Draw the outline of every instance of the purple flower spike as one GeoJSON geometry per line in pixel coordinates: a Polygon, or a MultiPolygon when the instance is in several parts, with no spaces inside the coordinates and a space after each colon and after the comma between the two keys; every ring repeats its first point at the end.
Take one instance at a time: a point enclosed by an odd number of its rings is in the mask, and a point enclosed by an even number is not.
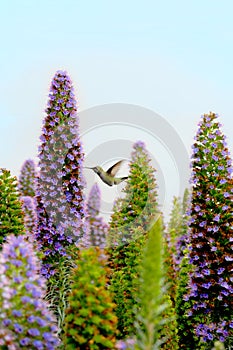
{"type": "Polygon", "coordinates": [[[106,237],[108,230],[108,225],[104,222],[103,218],[99,216],[100,207],[101,201],[101,195],[99,187],[97,184],[94,184],[91,189],[86,206],[86,212],[87,214],[85,222],[86,224],[86,231],[80,243],[82,245],[86,247],[94,246],[98,246],[104,248],[106,244],[106,237]]]}
{"type": "MultiPolygon", "coordinates": [[[[45,265],[52,260],[55,262],[61,257],[65,256],[68,248],[81,238],[84,233],[84,227],[83,220],[85,215],[84,208],[84,181],[82,173],[84,153],[82,145],[79,138],[79,122],[77,114],[77,105],[74,97],[72,84],[70,79],[66,72],[58,71],[52,80],[48,106],[42,132],[41,144],[39,148],[39,160],[40,175],[37,194],[37,214],[38,218],[36,238],[41,249],[44,253],[45,257],[43,261],[45,265]]],[[[49,271],[45,269],[41,271],[49,271]]]]}
{"type": "Polygon", "coordinates": [[[192,165],[192,174],[196,174],[192,176],[192,193],[191,218],[189,222],[189,247],[190,261],[194,267],[194,272],[190,272],[190,279],[188,299],[192,306],[187,312],[193,315],[193,324],[197,335],[203,342],[210,342],[214,339],[220,339],[219,333],[225,339],[230,329],[230,325],[232,321],[232,301],[233,284],[232,271],[233,251],[231,242],[233,221],[233,181],[231,177],[232,162],[229,156],[225,137],[219,127],[219,123],[216,121],[217,115],[212,113],[205,115],[199,124],[199,128],[195,140],[195,149],[198,148],[198,154],[193,156],[192,165]],[[203,314],[209,315],[204,324],[198,323],[198,319],[204,319],[203,314]],[[203,303],[200,303],[200,297],[205,299],[205,310],[203,313],[203,303]],[[202,226],[202,235],[198,235],[202,226]],[[215,319],[215,323],[210,322],[215,319]],[[199,213],[202,213],[201,218],[199,213]]]}
{"type": "Polygon", "coordinates": [[[19,182],[18,186],[21,196],[27,196],[34,197],[35,195],[36,190],[37,186],[37,180],[38,176],[35,163],[33,160],[30,159],[25,161],[21,169],[21,172],[19,178],[19,182]]]}
{"type": "MultiPolygon", "coordinates": [[[[7,332],[14,335],[14,343],[17,349],[26,346],[30,349],[34,349],[33,342],[36,336],[39,343],[41,341],[41,349],[48,349],[60,343],[55,331],[51,330],[56,320],[49,310],[47,304],[44,299],[46,281],[39,275],[40,265],[31,243],[27,241],[22,235],[17,237],[11,234],[3,245],[2,251],[0,255],[0,265],[1,275],[5,277],[0,279],[0,330],[7,329],[7,332]],[[17,291],[13,276],[22,276],[17,285],[17,291]],[[10,293],[10,303],[6,303],[3,297],[10,293]],[[44,340],[43,333],[49,334],[48,338],[44,340]],[[28,271],[30,271],[30,278],[27,278],[28,271]],[[21,264],[15,264],[16,260],[21,262],[21,264]]],[[[6,336],[3,340],[7,343],[0,344],[7,347],[8,341],[6,336]]]]}

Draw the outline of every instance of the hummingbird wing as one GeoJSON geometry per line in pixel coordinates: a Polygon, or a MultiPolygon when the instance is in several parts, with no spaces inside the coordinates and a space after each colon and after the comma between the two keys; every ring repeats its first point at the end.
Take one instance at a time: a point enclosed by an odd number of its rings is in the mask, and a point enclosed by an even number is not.
{"type": "Polygon", "coordinates": [[[110,168],[105,172],[109,175],[113,177],[114,177],[119,170],[121,166],[124,161],[125,160],[120,160],[122,161],[119,161],[110,167],[110,168]]]}

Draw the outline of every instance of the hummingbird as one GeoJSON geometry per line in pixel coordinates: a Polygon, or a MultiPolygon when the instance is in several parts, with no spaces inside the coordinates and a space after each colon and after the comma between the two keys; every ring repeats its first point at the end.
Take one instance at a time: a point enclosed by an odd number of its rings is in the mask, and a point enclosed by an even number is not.
{"type": "Polygon", "coordinates": [[[83,168],[91,169],[97,174],[104,183],[110,186],[116,185],[129,178],[127,177],[121,177],[119,178],[115,177],[116,174],[119,170],[124,160],[120,160],[122,161],[119,161],[113,165],[106,171],[103,170],[102,167],[98,166],[92,167],[85,167],[83,168]]]}

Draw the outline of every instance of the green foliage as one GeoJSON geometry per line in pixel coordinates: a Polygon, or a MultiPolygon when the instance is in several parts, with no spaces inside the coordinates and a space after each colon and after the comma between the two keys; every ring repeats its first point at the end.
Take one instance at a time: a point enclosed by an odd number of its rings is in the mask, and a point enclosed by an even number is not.
{"type": "Polygon", "coordinates": [[[116,331],[117,319],[114,313],[114,305],[112,301],[110,291],[106,288],[108,281],[106,275],[108,273],[106,265],[106,258],[100,249],[92,247],[88,249],[80,251],[79,258],[77,262],[77,267],[74,269],[72,277],[71,293],[69,297],[69,307],[66,312],[65,325],[64,345],[66,350],[81,349],[114,349],[116,331]]]}
{"type": "Polygon", "coordinates": [[[137,239],[133,240],[127,244],[114,247],[109,251],[110,255],[110,261],[109,265],[112,270],[110,284],[110,289],[114,296],[114,301],[116,305],[116,313],[118,321],[119,338],[123,338],[134,332],[134,318],[135,320],[134,308],[137,303],[138,277],[138,270],[142,260],[142,252],[146,238],[142,236],[137,239]]]}
{"type": "Polygon", "coordinates": [[[161,349],[168,350],[178,350],[179,348],[178,328],[178,324],[177,322],[175,309],[171,300],[170,296],[166,293],[162,299],[162,303],[163,303],[168,306],[167,307],[162,313],[162,319],[167,321],[163,323],[159,331],[160,338],[165,339],[165,343],[161,344],[161,349]]]}
{"type": "Polygon", "coordinates": [[[167,230],[163,237],[163,241],[164,251],[163,257],[165,273],[165,283],[168,289],[167,291],[172,301],[173,305],[174,305],[177,283],[177,276],[176,255],[176,249],[177,241],[182,231],[183,220],[182,209],[182,205],[180,199],[174,196],[173,203],[173,207],[171,212],[170,219],[167,230]]]}
{"type": "Polygon", "coordinates": [[[16,235],[24,234],[23,215],[21,205],[17,191],[17,187],[16,178],[11,176],[10,171],[1,168],[0,173],[0,233],[0,247],[4,240],[7,235],[12,234],[16,235]]]}
{"type": "Polygon", "coordinates": [[[139,304],[136,309],[136,340],[135,349],[146,350],[158,349],[162,346],[163,349],[178,349],[177,346],[176,323],[174,317],[174,312],[169,296],[166,295],[166,289],[163,284],[164,282],[163,278],[162,253],[162,235],[163,225],[162,220],[160,217],[153,226],[149,233],[149,238],[145,247],[143,257],[141,268],[139,294],[138,293],[139,304]]]}
{"type": "Polygon", "coordinates": [[[124,338],[134,332],[134,321],[135,317],[133,309],[137,302],[138,279],[139,275],[138,267],[141,265],[142,253],[149,229],[158,215],[157,194],[155,175],[155,171],[150,164],[150,160],[149,155],[145,148],[145,145],[141,142],[137,142],[133,147],[132,158],[130,164],[129,176],[124,191],[126,197],[118,199],[114,207],[110,223],[110,228],[108,238],[108,250],[110,257],[110,266],[112,270],[111,274],[110,287],[114,294],[114,301],[117,305],[116,312],[118,319],[118,323],[119,337],[124,338]]]}

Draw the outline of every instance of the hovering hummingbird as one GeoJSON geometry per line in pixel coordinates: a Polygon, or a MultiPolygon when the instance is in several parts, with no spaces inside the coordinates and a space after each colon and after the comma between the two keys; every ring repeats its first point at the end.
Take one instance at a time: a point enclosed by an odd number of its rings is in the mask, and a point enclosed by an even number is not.
{"type": "Polygon", "coordinates": [[[121,177],[119,178],[115,177],[116,174],[119,170],[124,160],[120,160],[122,161],[119,161],[113,165],[106,171],[103,170],[102,167],[98,166],[92,167],[85,167],[83,168],[91,169],[99,176],[104,183],[110,186],[116,185],[127,179],[129,177],[121,177]]]}

